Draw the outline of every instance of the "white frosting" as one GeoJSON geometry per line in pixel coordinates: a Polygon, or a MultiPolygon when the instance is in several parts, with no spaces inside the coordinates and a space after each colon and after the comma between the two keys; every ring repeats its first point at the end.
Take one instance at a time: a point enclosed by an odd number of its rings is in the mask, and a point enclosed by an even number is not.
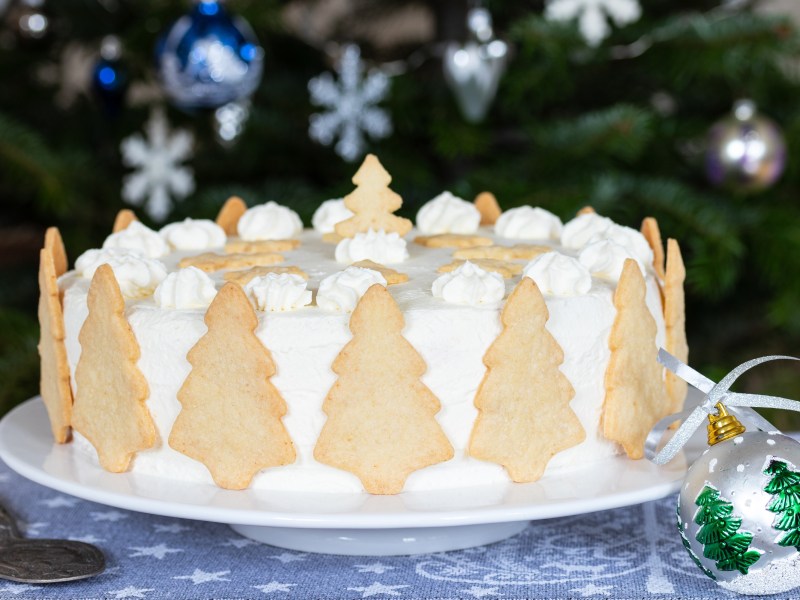
{"type": "Polygon", "coordinates": [[[561,243],[566,247],[580,250],[598,241],[612,241],[625,248],[629,255],[634,258],[642,265],[652,264],[653,254],[649,244],[640,232],[632,228],[619,225],[615,223],[609,218],[600,216],[595,213],[588,213],[578,216],[564,226],[561,237],[561,243]]]}
{"type": "Polygon", "coordinates": [[[423,205],[418,212],[416,218],[416,225],[419,231],[425,234],[442,234],[446,233],[465,234],[475,233],[479,227],[481,216],[479,211],[473,204],[455,196],[450,191],[445,191],[423,205]]]}
{"type": "Polygon", "coordinates": [[[138,221],[132,221],[126,228],[116,233],[113,233],[106,238],[102,247],[105,249],[113,249],[132,250],[146,257],[153,258],[160,258],[168,254],[170,250],[168,245],[157,232],[147,227],[138,221]]]}
{"type": "Polygon", "coordinates": [[[221,247],[225,245],[227,237],[224,230],[213,221],[204,219],[197,219],[186,218],[184,221],[168,224],[158,232],[171,248],[178,250],[205,250],[210,248],[221,247]]]}
{"type": "Polygon", "coordinates": [[[433,282],[431,290],[434,297],[442,299],[450,303],[474,306],[501,302],[505,293],[505,284],[502,276],[498,273],[487,271],[466,260],[461,266],[451,272],[443,274],[433,282]]]}
{"type": "Polygon", "coordinates": [[[167,277],[167,271],[163,263],[155,259],[145,257],[137,252],[115,248],[90,249],[77,258],[74,269],[87,279],[91,279],[98,267],[104,264],[110,265],[123,295],[129,298],[137,298],[151,295],[156,287],[167,277]]]}
{"type": "Polygon", "coordinates": [[[592,241],[596,241],[600,239],[610,240],[624,247],[632,257],[636,259],[642,266],[653,263],[653,253],[649,244],[642,234],[635,229],[615,224],[614,225],[605,231],[603,235],[593,239],[592,241]]]}
{"type": "Polygon", "coordinates": [[[564,225],[561,234],[561,243],[564,247],[574,249],[581,249],[589,243],[604,235],[614,224],[612,220],[592,212],[579,215],[564,225]]]}
{"type": "Polygon", "coordinates": [[[581,252],[579,256],[579,262],[586,267],[593,276],[605,278],[617,282],[621,275],[625,260],[629,258],[636,260],[643,274],[645,274],[645,266],[624,247],[611,240],[602,240],[588,244],[581,252]]]}
{"type": "Polygon", "coordinates": [[[351,266],[342,271],[332,274],[321,281],[316,300],[318,306],[324,310],[333,311],[351,312],[368,288],[375,284],[388,285],[382,274],[374,270],[351,266]]]}
{"type": "Polygon", "coordinates": [[[351,217],[354,213],[348,209],[345,205],[344,199],[331,199],[323,202],[314,213],[312,219],[312,226],[315,231],[322,234],[335,232],[335,225],[351,217]]]}
{"type": "MultiPolygon", "coordinates": [[[[486,371],[482,358],[501,330],[499,314],[503,303],[476,306],[450,304],[432,296],[430,290],[438,267],[452,259],[450,249],[417,249],[402,267],[410,282],[388,287],[406,319],[402,334],[424,359],[427,369],[421,380],[441,402],[442,408],[435,417],[455,449],[455,459],[412,473],[397,501],[412,509],[416,491],[474,486],[468,493],[451,489],[451,494],[477,504],[510,491],[507,472],[500,465],[468,458],[465,451],[477,413],[473,399],[486,371]]],[[[275,361],[276,374],[269,378],[289,406],[283,421],[298,453],[293,465],[262,470],[250,485],[270,508],[287,496],[294,503],[303,502],[303,492],[324,492],[333,509],[363,503],[362,484],[353,474],[315,462],[312,451],[327,417],[320,407],[337,377],[330,366],[352,336],[348,326],[350,314],[342,310],[326,310],[313,306],[299,310],[257,313],[260,324],[256,333],[275,361]]],[[[142,351],[138,366],[150,386],[147,406],[156,425],[158,442],[154,448],[138,453],[132,467],[133,473],[207,484],[209,498],[218,492],[205,466],[170,448],[167,443],[172,425],[181,408],[176,396],[191,368],[185,356],[207,330],[202,309],[160,309],[148,298],[126,301],[126,314],[142,351]]],[[[604,398],[604,374],[609,361],[608,336],[616,314],[613,302],[614,284],[595,278],[591,291],[579,296],[545,296],[550,317],[546,326],[564,351],[565,362],[559,367],[577,392],[571,403],[587,434],[586,441],[551,458],[544,478],[581,466],[595,465],[618,453],[617,445],[605,439],[599,426],[604,398]]],[[[86,296],[90,282],[71,271],[58,280],[64,293],[65,343],[72,376],[81,354],[78,334],[87,314],[86,296]]],[[[321,241],[318,233],[309,230],[300,235],[302,245],[292,253],[292,263],[309,274],[309,289],[320,287],[320,281],[342,269],[333,259],[330,245],[321,241]]],[[[664,343],[664,324],[659,287],[651,272],[647,273],[647,305],[658,326],[655,348],[664,343]]],[[[93,461],[96,454],[88,442],[75,432],[75,443],[93,461]]],[[[164,259],[172,271],[183,254],[176,251],[164,259]]],[[[586,485],[563,477],[554,481],[570,486],[586,485]]]]}
{"type": "Polygon", "coordinates": [[[195,267],[191,266],[171,273],[161,282],[155,290],[153,296],[156,305],[162,308],[180,309],[203,308],[208,306],[213,300],[216,295],[216,290],[214,282],[206,273],[195,267]]]}
{"type": "Polygon", "coordinates": [[[236,228],[240,237],[246,241],[253,241],[277,239],[287,239],[296,237],[301,233],[303,228],[301,219],[295,211],[271,201],[267,203],[249,208],[241,217],[236,228]]]}
{"type": "Polygon", "coordinates": [[[370,229],[365,233],[356,233],[353,238],[344,238],[336,245],[335,256],[338,263],[349,264],[363,260],[371,260],[382,265],[402,263],[409,258],[406,241],[395,232],[386,233],[382,230],[376,231],[370,229]]]}
{"type": "Polygon", "coordinates": [[[263,276],[253,278],[245,287],[245,291],[254,301],[258,310],[267,311],[284,311],[296,309],[311,304],[312,294],[307,288],[307,282],[300,275],[284,273],[269,273],[263,276]]]}
{"type": "Polygon", "coordinates": [[[556,215],[540,207],[520,206],[503,212],[495,223],[494,229],[496,234],[504,238],[534,240],[558,240],[562,232],[562,222],[556,215]]]}
{"type": "Polygon", "coordinates": [[[592,283],[591,274],[587,267],[576,259],[554,251],[543,254],[538,256],[528,263],[523,271],[523,276],[531,278],[543,293],[559,296],[572,296],[586,294],[591,289],[592,283]]]}

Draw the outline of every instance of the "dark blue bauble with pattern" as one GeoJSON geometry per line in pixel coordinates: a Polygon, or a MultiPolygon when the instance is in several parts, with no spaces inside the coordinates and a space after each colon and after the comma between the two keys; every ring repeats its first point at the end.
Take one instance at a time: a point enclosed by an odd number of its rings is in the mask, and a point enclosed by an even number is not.
{"type": "Polygon", "coordinates": [[[199,0],[188,14],[178,19],[166,32],[159,41],[156,48],[156,58],[157,68],[164,91],[171,102],[183,109],[215,108],[250,96],[260,84],[263,68],[263,51],[254,33],[247,22],[239,17],[232,17],[225,9],[221,2],[213,0],[199,0]]]}

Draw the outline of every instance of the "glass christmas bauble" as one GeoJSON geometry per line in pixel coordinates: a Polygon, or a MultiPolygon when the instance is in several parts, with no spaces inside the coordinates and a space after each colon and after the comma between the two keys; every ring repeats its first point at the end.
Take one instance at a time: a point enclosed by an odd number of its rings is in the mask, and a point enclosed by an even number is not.
{"type": "Polygon", "coordinates": [[[166,95],[175,106],[186,109],[215,108],[250,96],[260,84],[263,68],[263,51],[253,31],[244,19],[230,15],[221,2],[212,0],[199,0],[188,14],[177,20],[167,31],[158,43],[156,50],[156,60],[160,79],[166,95]]]}
{"type": "Polygon", "coordinates": [[[681,537],[694,562],[711,578],[727,589],[742,594],[761,595],[785,592],[800,585],[800,443],[777,432],[743,432],[734,438],[710,446],[689,470],[679,495],[678,522],[681,537]]]}
{"type": "Polygon", "coordinates": [[[768,188],[782,175],[786,162],[786,147],[782,133],[776,123],[767,117],[758,114],[754,102],[747,100],[736,102],[732,114],[713,125],[708,135],[706,154],[706,175],[712,184],[739,192],[755,192],[768,188]]]}

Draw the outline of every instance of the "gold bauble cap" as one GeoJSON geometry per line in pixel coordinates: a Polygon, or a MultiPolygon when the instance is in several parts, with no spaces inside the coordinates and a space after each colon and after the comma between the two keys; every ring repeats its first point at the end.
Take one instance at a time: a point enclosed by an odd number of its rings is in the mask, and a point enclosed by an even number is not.
{"type": "Polygon", "coordinates": [[[718,411],[716,415],[712,414],[708,414],[709,424],[707,427],[708,435],[708,444],[712,446],[723,441],[733,438],[745,432],[745,428],[735,416],[728,413],[724,405],[719,401],[715,406],[718,411]]]}

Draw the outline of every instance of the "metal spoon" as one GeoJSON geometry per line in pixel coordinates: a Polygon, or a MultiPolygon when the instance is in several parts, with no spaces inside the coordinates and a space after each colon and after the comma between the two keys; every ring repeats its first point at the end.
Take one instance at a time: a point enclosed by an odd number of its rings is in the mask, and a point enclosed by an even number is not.
{"type": "Polygon", "coordinates": [[[86,578],[102,573],[105,568],[105,557],[99,548],[87,543],[69,540],[47,539],[24,539],[17,528],[15,521],[0,504],[0,578],[23,583],[50,583],[71,581],[86,578]]]}

